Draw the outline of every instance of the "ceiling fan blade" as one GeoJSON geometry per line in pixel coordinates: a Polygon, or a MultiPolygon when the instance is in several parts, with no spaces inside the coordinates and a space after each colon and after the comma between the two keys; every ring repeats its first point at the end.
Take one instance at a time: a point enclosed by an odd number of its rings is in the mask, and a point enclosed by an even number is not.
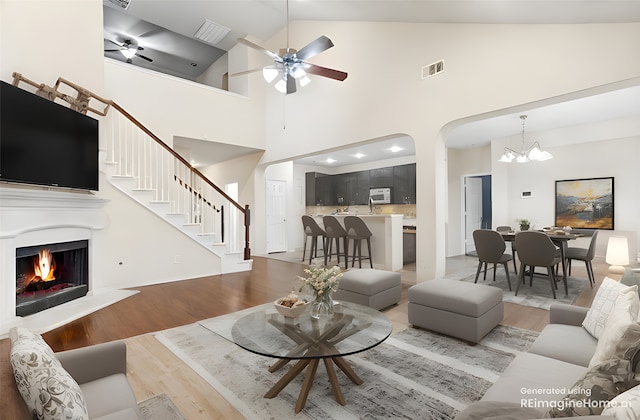
{"type": "Polygon", "coordinates": [[[119,52],[123,50],[119,49],[106,49],[103,51],[108,52],[119,52]]]}
{"type": "Polygon", "coordinates": [[[125,48],[124,46],[112,40],[109,39],[105,40],[117,46],[121,49],[125,48]]]}
{"type": "Polygon", "coordinates": [[[149,62],[153,62],[153,59],[147,57],[143,55],[139,54],[136,53],[135,56],[143,59],[149,62]]]}
{"type": "Polygon", "coordinates": [[[291,94],[296,92],[296,81],[294,77],[290,76],[289,75],[286,79],[286,94],[291,94]]]}
{"type": "Polygon", "coordinates": [[[262,68],[258,68],[260,69],[254,69],[240,72],[234,73],[229,75],[229,77],[233,77],[243,75],[252,73],[260,71],[262,71],[262,68]]]}
{"type": "Polygon", "coordinates": [[[308,63],[304,63],[304,68],[307,73],[313,74],[329,78],[340,81],[344,81],[347,77],[348,73],[337,70],[324,67],[308,63]]]}
{"type": "Polygon", "coordinates": [[[250,41],[243,38],[238,38],[238,42],[239,42],[251,48],[255,49],[264,53],[271,57],[271,58],[275,60],[280,58],[280,56],[273,52],[250,41]]]}
{"type": "Polygon", "coordinates": [[[306,60],[334,46],[332,42],[327,36],[321,36],[301,49],[296,53],[296,57],[301,60],[306,60]]]}

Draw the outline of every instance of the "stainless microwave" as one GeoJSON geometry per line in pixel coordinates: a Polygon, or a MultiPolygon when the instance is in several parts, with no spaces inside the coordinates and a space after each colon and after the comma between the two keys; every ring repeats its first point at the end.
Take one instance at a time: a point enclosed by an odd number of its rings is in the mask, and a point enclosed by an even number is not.
{"type": "Polygon", "coordinates": [[[376,204],[391,204],[391,188],[371,188],[369,194],[369,198],[371,203],[376,204]]]}

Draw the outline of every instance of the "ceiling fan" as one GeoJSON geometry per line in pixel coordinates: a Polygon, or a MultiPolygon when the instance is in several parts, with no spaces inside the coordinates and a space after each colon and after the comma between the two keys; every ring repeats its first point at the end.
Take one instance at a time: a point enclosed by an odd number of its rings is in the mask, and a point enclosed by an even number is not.
{"type": "MultiPolygon", "coordinates": [[[[287,94],[296,93],[296,80],[304,87],[311,80],[307,77],[307,73],[342,81],[346,79],[348,74],[345,72],[320,66],[306,62],[306,60],[334,46],[331,40],[325,36],[321,36],[298,51],[294,49],[288,48],[280,50],[280,54],[277,54],[246,39],[242,38],[238,39],[239,42],[250,47],[266,54],[274,60],[274,65],[262,68],[264,79],[270,84],[276,79],[275,88],[281,92],[287,94]]],[[[236,75],[244,74],[260,70],[260,69],[233,74],[236,75]]]]}
{"type": "Polygon", "coordinates": [[[105,49],[104,52],[121,52],[125,57],[127,63],[132,63],[132,58],[135,56],[143,59],[149,62],[153,62],[153,59],[147,57],[141,54],[137,53],[145,48],[135,45],[131,40],[127,39],[121,44],[111,40],[106,40],[120,48],[116,49],[105,49]]]}
{"type": "Polygon", "coordinates": [[[274,86],[281,93],[287,94],[296,93],[296,80],[302,87],[311,82],[307,74],[313,74],[344,82],[348,74],[345,72],[312,64],[305,61],[335,45],[327,36],[321,36],[308,44],[300,50],[289,48],[289,6],[287,1],[286,13],[287,17],[286,38],[287,47],[280,50],[279,55],[244,38],[239,38],[238,42],[264,53],[274,60],[274,65],[258,69],[250,70],[233,74],[232,76],[240,75],[262,70],[263,76],[268,83],[276,82],[274,86]]]}

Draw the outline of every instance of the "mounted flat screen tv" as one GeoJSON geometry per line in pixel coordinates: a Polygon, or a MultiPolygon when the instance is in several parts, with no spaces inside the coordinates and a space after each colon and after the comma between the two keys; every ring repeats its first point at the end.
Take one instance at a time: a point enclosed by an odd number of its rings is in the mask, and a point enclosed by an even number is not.
{"type": "Polygon", "coordinates": [[[0,181],[95,191],[99,186],[98,159],[99,136],[97,120],[75,111],[66,106],[56,103],[20,88],[4,82],[0,82],[0,181]]]}

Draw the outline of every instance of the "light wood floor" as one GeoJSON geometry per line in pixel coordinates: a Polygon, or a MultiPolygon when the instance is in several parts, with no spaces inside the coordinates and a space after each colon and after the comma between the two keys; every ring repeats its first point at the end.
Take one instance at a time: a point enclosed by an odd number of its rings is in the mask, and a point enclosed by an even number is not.
{"type": "MultiPolygon", "coordinates": [[[[153,332],[188,324],[272,301],[289,292],[293,280],[306,266],[297,262],[284,261],[273,258],[255,257],[252,272],[230,274],[136,288],[140,293],[43,335],[48,344],[56,351],[66,350],[119,339],[126,340],[128,351],[128,375],[138,401],[159,393],[168,394],[187,419],[244,418],[199,376],[153,337],[153,332]]],[[[0,341],[0,411],[3,419],[29,419],[25,405],[16,389],[8,357],[10,342],[6,339],[0,341]]],[[[548,323],[548,311],[540,309],[505,303],[505,316],[502,324],[539,331],[548,323]]],[[[416,282],[415,271],[409,267],[402,271],[403,285],[401,303],[384,311],[393,323],[395,332],[407,327],[407,289],[416,282]]],[[[477,260],[469,257],[456,257],[448,260],[448,272],[475,266],[477,260]]],[[[589,307],[597,289],[587,287],[578,299],[576,305],[589,307]]],[[[593,261],[598,287],[606,274],[607,266],[601,261],[593,261]]],[[[574,264],[573,277],[587,279],[584,265],[574,264]]]]}

